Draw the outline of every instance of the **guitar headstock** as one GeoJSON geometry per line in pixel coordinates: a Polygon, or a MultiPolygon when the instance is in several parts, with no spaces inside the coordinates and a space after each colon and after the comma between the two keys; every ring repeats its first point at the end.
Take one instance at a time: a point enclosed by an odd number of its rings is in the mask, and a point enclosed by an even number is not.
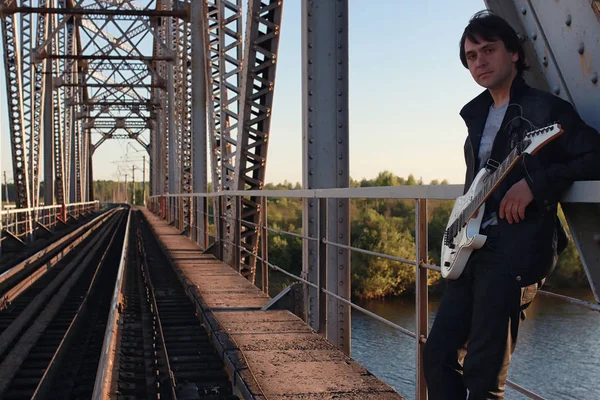
{"type": "Polygon", "coordinates": [[[534,154],[545,145],[551,141],[559,137],[564,132],[562,129],[560,124],[554,124],[526,133],[524,137],[522,144],[522,153],[534,154]]]}

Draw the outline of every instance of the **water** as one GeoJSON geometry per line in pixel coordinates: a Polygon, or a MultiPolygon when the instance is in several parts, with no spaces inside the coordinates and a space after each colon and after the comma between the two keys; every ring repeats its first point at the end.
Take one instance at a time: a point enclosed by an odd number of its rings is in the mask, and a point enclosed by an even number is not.
{"type": "MultiPolygon", "coordinates": [[[[527,319],[521,323],[517,344],[509,372],[510,380],[548,399],[600,399],[600,313],[577,307],[554,299],[538,296],[527,311],[527,319]]],[[[352,357],[408,399],[415,399],[415,340],[359,312],[352,310],[352,357]]],[[[415,333],[415,315],[414,300],[401,298],[397,299],[361,302],[361,306],[415,333]]],[[[594,301],[593,295],[588,291],[560,292],[583,300],[594,301]]],[[[429,311],[429,322],[431,328],[440,299],[430,298],[429,311]]],[[[507,387],[506,400],[528,398],[507,387]]]]}

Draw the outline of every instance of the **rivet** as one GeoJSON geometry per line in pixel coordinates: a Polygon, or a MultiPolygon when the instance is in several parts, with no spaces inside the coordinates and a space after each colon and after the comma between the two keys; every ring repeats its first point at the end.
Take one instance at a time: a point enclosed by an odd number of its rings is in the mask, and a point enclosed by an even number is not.
{"type": "Polygon", "coordinates": [[[308,32],[312,32],[312,28],[308,28],[308,32]]]}
{"type": "Polygon", "coordinates": [[[310,60],[309,59],[308,64],[313,64],[313,62],[314,61],[310,60]]]}
{"type": "Polygon", "coordinates": [[[309,112],[312,112],[313,110],[313,108],[311,107],[309,107],[309,112]]]}
{"type": "Polygon", "coordinates": [[[524,7],[522,9],[521,7],[521,12],[524,16],[525,15],[527,14],[527,9],[524,7]]]}
{"type": "Polygon", "coordinates": [[[340,27],[338,30],[338,33],[342,33],[342,29],[340,27]]]}
{"type": "Polygon", "coordinates": [[[308,79],[309,77],[309,80],[312,80],[313,79],[313,75],[309,75],[308,79]]]}
{"type": "Polygon", "coordinates": [[[338,92],[338,96],[342,96],[343,93],[342,92],[338,92]]]}
{"type": "Polygon", "coordinates": [[[309,123],[309,128],[312,128],[313,126],[313,124],[311,123],[309,123]]]}
{"type": "Polygon", "coordinates": [[[516,279],[517,281],[521,281],[522,280],[521,276],[517,276],[516,279]]]}
{"type": "Polygon", "coordinates": [[[314,46],[312,44],[308,44],[308,48],[312,48],[314,46]]]}
{"type": "Polygon", "coordinates": [[[340,201],[338,204],[339,207],[343,207],[343,202],[340,201]]]}
{"type": "Polygon", "coordinates": [[[308,15],[310,18],[312,16],[312,12],[309,12],[308,15]]]}
{"type": "Polygon", "coordinates": [[[545,58],[544,56],[543,61],[542,63],[544,67],[548,67],[548,61],[546,57],[545,58]]]}
{"type": "Polygon", "coordinates": [[[312,201],[310,201],[309,204],[310,207],[313,207],[314,202],[312,201]]]}
{"type": "Polygon", "coordinates": [[[343,251],[342,250],[338,250],[339,255],[340,254],[343,254],[343,251]]]}
{"type": "Polygon", "coordinates": [[[313,175],[314,171],[312,168],[309,172],[309,175],[313,175]]]}
{"type": "Polygon", "coordinates": [[[519,42],[523,42],[525,41],[525,37],[521,34],[519,33],[517,34],[519,42]]]}
{"type": "Polygon", "coordinates": [[[341,223],[343,223],[343,219],[341,218],[339,218],[338,222],[341,223]]]}
{"type": "Polygon", "coordinates": [[[597,72],[594,72],[591,77],[591,80],[593,84],[596,84],[598,81],[598,76],[597,72]]]}
{"type": "Polygon", "coordinates": [[[584,43],[582,43],[584,42],[580,43],[577,50],[580,55],[582,55],[583,54],[585,50],[584,43]]]}
{"type": "Polygon", "coordinates": [[[314,139],[310,138],[312,139],[309,139],[309,143],[312,143],[310,144],[314,143],[314,139]]]}
{"type": "Polygon", "coordinates": [[[310,160],[314,159],[314,156],[313,155],[309,155],[309,159],[312,159],[310,160]]]}
{"type": "Polygon", "coordinates": [[[532,36],[531,36],[533,40],[536,40],[537,38],[537,33],[533,32],[535,33],[532,33],[532,36]]]}
{"type": "Polygon", "coordinates": [[[340,234],[338,235],[341,240],[343,238],[343,234],[340,234]]]}
{"type": "Polygon", "coordinates": [[[342,108],[338,108],[338,112],[342,112],[343,111],[342,108]]]}
{"type": "Polygon", "coordinates": [[[571,26],[572,20],[571,14],[568,14],[566,17],[565,23],[567,26],[571,26]]]}
{"type": "Polygon", "coordinates": [[[339,268],[341,270],[343,270],[344,266],[342,265],[340,265],[339,268]]]}
{"type": "Polygon", "coordinates": [[[338,173],[340,176],[343,175],[343,171],[341,169],[338,173]]]}
{"type": "Polygon", "coordinates": [[[339,139],[338,142],[338,144],[342,144],[343,143],[342,139],[339,139]]]}
{"type": "Polygon", "coordinates": [[[342,49],[342,45],[340,43],[337,47],[338,49],[342,49]]]}
{"type": "Polygon", "coordinates": [[[313,223],[314,222],[314,218],[310,218],[310,222],[313,223]]]}
{"type": "Polygon", "coordinates": [[[337,17],[338,15],[338,17],[342,17],[342,13],[338,13],[337,17]]]}
{"type": "MultiPolygon", "coordinates": [[[[340,281],[339,284],[341,287],[343,285],[343,281],[340,281]]],[[[343,315],[343,313],[340,313],[340,315],[343,315]]]]}
{"type": "Polygon", "coordinates": [[[338,65],[342,65],[342,61],[340,59],[337,63],[338,65]]]}
{"type": "Polygon", "coordinates": [[[340,160],[344,159],[343,158],[343,156],[341,155],[337,158],[340,160]]]}
{"type": "Polygon", "coordinates": [[[338,125],[339,128],[342,128],[343,126],[342,122],[341,124],[340,122],[338,125]]]}
{"type": "Polygon", "coordinates": [[[556,85],[553,89],[553,93],[556,95],[560,94],[560,88],[557,86],[556,85]]]}
{"type": "Polygon", "coordinates": [[[313,94],[313,92],[311,91],[309,91],[309,96],[312,96],[313,94]]]}

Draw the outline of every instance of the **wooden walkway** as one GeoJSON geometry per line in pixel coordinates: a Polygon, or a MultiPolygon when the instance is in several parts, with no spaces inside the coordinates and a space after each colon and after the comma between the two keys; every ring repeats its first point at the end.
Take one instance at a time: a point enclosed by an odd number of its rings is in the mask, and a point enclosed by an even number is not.
{"type": "Polygon", "coordinates": [[[404,399],[399,394],[314,331],[294,314],[284,310],[259,310],[271,299],[230,267],[209,254],[203,254],[200,247],[146,209],[141,209],[150,227],[195,304],[206,328],[211,332],[211,336],[240,395],[247,399],[281,400],[286,399],[348,399],[355,400],[404,399]]]}

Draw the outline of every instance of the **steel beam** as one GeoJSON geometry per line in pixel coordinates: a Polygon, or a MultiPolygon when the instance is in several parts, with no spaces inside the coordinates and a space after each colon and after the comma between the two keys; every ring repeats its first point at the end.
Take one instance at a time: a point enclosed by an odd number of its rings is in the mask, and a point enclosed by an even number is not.
{"type": "MultiPolygon", "coordinates": [[[[526,78],[532,86],[546,89],[572,103],[586,123],[600,131],[600,114],[597,109],[600,102],[600,85],[599,81],[600,49],[597,44],[600,33],[600,2],[596,0],[575,0],[567,2],[545,2],[541,0],[514,0],[508,1],[486,0],[487,6],[501,16],[505,17],[519,33],[525,42],[526,56],[527,60],[537,66],[526,78]]],[[[600,231],[600,223],[597,206],[569,204],[563,207],[571,232],[594,293],[596,301],[600,302],[600,247],[596,238],[600,231]]]]}
{"type": "MultiPolygon", "coordinates": [[[[267,163],[268,138],[270,131],[276,72],[283,4],[283,0],[251,0],[249,4],[242,76],[241,100],[239,119],[241,127],[238,131],[234,178],[236,190],[260,190],[264,187],[267,163]]],[[[237,260],[240,260],[240,272],[254,283],[260,231],[259,227],[264,217],[260,197],[244,197],[241,203],[241,209],[236,209],[236,220],[241,220],[241,248],[237,249],[237,260]]]]}
{"type": "MultiPolygon", "coordinates": [[[[192,1],[191,6],[191,63],[192,73],[191,77],[192,135],[193,147],[192,151],[193,185],[192,192],[197,193],[207,193],[207,88],[205,51],[206,9],[202,2],[192,1]]],[[[196,228],[195,237],[197,242],[205,249],[208,245],[207,234],[206,199],[198,197],[195,207],[195,211],[192,217],[196,228]]]]}
{"type": "MultiPolygon", "coordinates": [[[[302,31],[303,167],[303,187],[307,189],[330,188],[345,188],[349,186],[348,107],[348,1],[302,0],[302,31]]],[[[346,299],[350,299],[350,258],[348,250],[329,246],[327,262],[327,289],[346,299]]],[[[350,355],[350,308],[333,298],[328,298],[327,338],[350,355]]],[[[349,201],[345,199],[330,199],[328,203],[326,240],[345,245],[350,245],[349,224],[349,201]]],[[[317,283],[318,265],[318,243],[305,241],[303,247],[303,277],[317,283]]],[[[303,222],[304,235],[315,237],[319,233],[318,203],[313,199],[306,199],[304,203],[303,222]]],[[[318,331],[318,294],[311,288],[308,292],[308,323],[318,331]]]]}

